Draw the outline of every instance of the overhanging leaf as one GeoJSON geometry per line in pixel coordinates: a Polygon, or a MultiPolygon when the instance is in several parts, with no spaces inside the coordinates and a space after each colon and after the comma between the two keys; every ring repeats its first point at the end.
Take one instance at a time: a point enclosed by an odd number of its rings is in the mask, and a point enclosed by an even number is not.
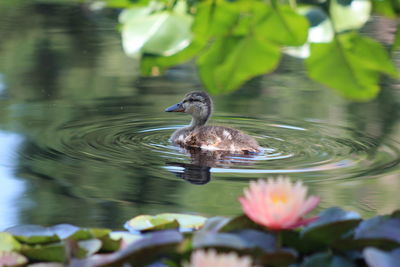
{"type": "Polygon", "coordinates": [[[349,1],[349,4],[347,5],[342,4],[340,0],[330,0],[330,15],[333,22],[332,22],[337,32],[340,32],[348,30],[358,29],[362,27],[368,20],[370,16],[372,6],[370,1],[362,0],[355,0],[349,1]]]}
{"type": "Polygon", "coordinates": [[[179,52],[189,45],[192,36],[190,29],[192,21],[192,17],[188,15],[175,14],[171,12],[166,11],[144,16],[139,16],[126,20],[122,28],[122,39],[124,51],[127,55],[136,57],[142,53],[147,53],[167,56],[179,52]]]}
{"type": "Polygon", "coordinates": [[[335,89],[342,93],[345,97],[356,100],[369,100],[376,96],[380,89],[378,84],[381,74],[388,74],[396,77],[397,72],[384,49],[379,43],[367,37],[361,36],[355,33],[347,33],[336,36],[333,42],[324,44],[311,44],[311,56],[306,61],[309,76],[319,82],[335,89]]]}
{"type": "Polygon", "coordinates": [[[193,32],[196,36],[206,40],[207,41],[210,37],[215,36],[222,36],[226,35],[229,30],[234,26],[240,14],[235,4],[224,1],[204,1],[203,3],[199,3],[196,14],[192,29],[193,32]]]}
{"type": "Polygon", "coordinates": [[[209,91],[213,93],[229,92],[241,86],[246,81],[256,76],[272,71],[278,64],[280,57],[279,47],[268,42],[260,40],[251,35],[244,37],[227,37],[216,40],[209,50],[200,57],[197,62],[201,79],[209,91]]]}
{"type": "Polygon", "coordinates": [[[308,29],[309,25],[307,19],[303,16],[297,13],[290,7],[286,5],[278,5],[274,8],[271,8],[265,5],[265,13],[264,18],[260,21],[255,30],[256,35],[260,38],[275,42],[280,45],[293,46],[298,46],[302,45],[307,41],[308,29]]]}

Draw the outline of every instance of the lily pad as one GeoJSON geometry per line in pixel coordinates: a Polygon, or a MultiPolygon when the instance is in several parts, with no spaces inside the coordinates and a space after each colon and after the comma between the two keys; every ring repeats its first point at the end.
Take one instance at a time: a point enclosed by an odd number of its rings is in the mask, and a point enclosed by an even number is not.
{"type": "Polygon", "coordinates": [[[247,242],[237,235],[230,233],[224,233],[202,232],[196,232],[193,238],[193,248],[226,248],[238,250],[243,250],[249,248],[247,242]]]}
{"type": "Polygon", "coordinates": [[[147,215],[140,215],[128,221],[125,225],[128,230],[139,231],[159,230],[180,228],[181,230],[190,229],[197,229],[201,227],[205,223],[206,219],[205,217],[193,215],[182,214],[168,213],[156,215],[155,216],[147,215]]]}
{"type": "Polygon", "coordinates": [[[245,215],[241,215],[231,219],[224,225],[220,231],[223,232],[227,232],[245,229],[263,229],[261,226],[255,223],[251,220],[245,215]]]}
{"type": "Polygon", "coordinates": [[[324,266],[335,267],[356,267],[357,265],[355,264],[350,260],[342,256],[334,255],[327,253],[319,253],[305,259],[305,261],[299,266],[302,267],[320,267],[324,266]]]}
{"type": "Polygon", "coordinates": [[[24,265],[28,262],[27,258],[22,255],[19,254],[19,253],[7,251],[0,251],[0,266],[15,267],[22,266],[24,265]]]}
{"type": "Polygon", "coordinates": [[[357,213],[345,211],[339,208],[334,207],[323,211],[319,214],[319,219],[312,223],[310,225],[303,229],[301,233],[303,238],[306,240],[312,240],[322,244],[328,245],[334,240],[342,238],[344,234],[355,228],[361,221],[360,217],[357,213]]]}
{"type": "Polygon", "coordinates": [[[0,232],[0,251],[14,251],[19,250],[21,246],[20,244],[10,233],[6,232],[0,232]]]}
{"type": "Polygon", "coordinates": [[[158,260],[162,256],[176,251],[178,244],[184,240],[182,234],[176,231],[168,230],[167,231],[153,232],[144,234],[142,239],[136,242],[134,242],[122,249],[110,254],[97,254],[82,260],[73,260],[70,265],[71,267],[113,265],[121,266],[124,263],[133,263],[137,266],[145,266],[158,260]]]}
{"type": "Polygon", "coordinates": [[[81,228],[73,225],[67,224],[60,224],[49,227],[45,227],[37,225],[22,225],[9,228],[6,231],[22,242],[30,244],[41,244],[55,242],[66,239],[82,240],[102,237],[106,235],[110,232],[112,232],[108,229],[98,228],[81,228]]]}
{"type": "Polygon", "coordinates": [[[392,218],[384,216],[379,216],[363,221],[355,230],[355,236],[354,234],[355,239],[371,239],[379,238],[391,240],[396,242],[400,244],[400,218],[392,218]]]}
{"type": "Polygon", "coordinates": [[[367,248],[363,251],[363,255],[365,259],[365,260],[369,267],[395,267],[399,266],[400,258],[400,249],[397,249],[390,252],[383,251],[375,248],[367,248]]]}
{"type": "Polygon", "coordinates": [[[208,231],[217,232],[221,230],[231,219],[230,219],[226,217],[219,216],[215,216],[215,217],[208,218],[201,229],[201,231],[208,231]]]}
{"type": "Polygon", "coordinates": [[[25,243],[32,244],[37,244],[48,243],[52,242],[59,241],[60,239],[56,233],[50,228],[40,226],[36,225],[21,225],[13,227],[7,229],[6,232],[10,233],[11,234],[18,240],[25,243]]]}

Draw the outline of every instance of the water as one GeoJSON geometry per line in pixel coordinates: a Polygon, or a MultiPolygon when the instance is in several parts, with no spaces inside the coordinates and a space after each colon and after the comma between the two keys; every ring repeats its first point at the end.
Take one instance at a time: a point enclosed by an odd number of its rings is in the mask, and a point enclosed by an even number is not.
{"type": "Polygon", "coordinates": [[[322,196],[320,208],[338,206],[357,211],[366,216],[389,212],[399,207],[400,125],[399,121],[400,101],[399,84],[386,80],[381,96],[369,103],[353,103],[345,101],[334,92],[310,81],[306,76],[301,62],[287,57],[275,73],[253,80],[236,93],[214,97],[215,109],[211,124],[228,126],[240,129],[255,137],[264,149],[263,153],[247,156],[186,151],[172,145],[168,139],[172,132],[190,121],[189,116],[162,112],[165,108],[179,101],[187,91],[201,88],[193,65],[189,64],[175,68],[162,77],[144,78],[138,75],[138,62],[128,58],[122,52],[119,33],[115,30],[116,12],[108,10],[93,12],[77,5],[37,4],[16,1],[12,8],[0,3],[0,34],[5,37],[0,44],[0,180],[4,190],[0,197],[1,228],[22,223],[35,223],[45,225],[60,223],[71,223],[83,226],[98,226],[121,228],[124,222],[135,215],[165,212],[181,212],[207,215],[235,215],[241,213],[237,199],[251,179],[282,175],[302,180],[309,186],[312,193],[322,196]],[[23,19],[29,15],[30,23],[23,19]]]}

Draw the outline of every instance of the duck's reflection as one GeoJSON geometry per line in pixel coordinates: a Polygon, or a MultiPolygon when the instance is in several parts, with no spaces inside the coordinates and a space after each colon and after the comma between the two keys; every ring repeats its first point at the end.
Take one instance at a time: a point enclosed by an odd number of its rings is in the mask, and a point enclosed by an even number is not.
{"type": "Polygon", "coordinates": [[[168,169],[178,177],[183,179],[193,184],[201,185],[208,183],[211,179],[211,168],[229,168],[233,166],[250,166],[255,164],[255,156],[258,154],[235,154],[225,151],[214,151],[204,150],[197,148],[187,148],[182,151],[189,156],[191,160],[190,163],[174,162],[167,162],[168,169]],[[172,167],[178,167],[176,168],[170,168],[172,167]]]}

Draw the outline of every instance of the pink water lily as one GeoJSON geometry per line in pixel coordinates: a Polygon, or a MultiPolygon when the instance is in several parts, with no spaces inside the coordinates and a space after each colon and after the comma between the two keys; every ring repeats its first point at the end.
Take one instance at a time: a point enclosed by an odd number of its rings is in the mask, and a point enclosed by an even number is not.
{"type": "Polygon", "coordinates": [[[252,261],[250,257],[246,256],[240,257],[234,252],[228,253],[217,253],[215,250],[211,249],[206,251],[204,250],[198,250],[194,252],[191,256],[190,267],[252,267],[252,261]]]}
{"type": "Polygon", "coordinates": [[[303,217],[318,205],[320,198],[315,196],[311,196],[307,198],[307,187],[304,186],[300,180],[293,184],[288,177],[279,177],[276,179],[260,180],[250,182],[250,187],[244,190],[244,196],[239,199],[244,212],[251,220],[272,230],[292,229],[309,223],[317,219],[317,217],[305,218],[303,217]]]}

